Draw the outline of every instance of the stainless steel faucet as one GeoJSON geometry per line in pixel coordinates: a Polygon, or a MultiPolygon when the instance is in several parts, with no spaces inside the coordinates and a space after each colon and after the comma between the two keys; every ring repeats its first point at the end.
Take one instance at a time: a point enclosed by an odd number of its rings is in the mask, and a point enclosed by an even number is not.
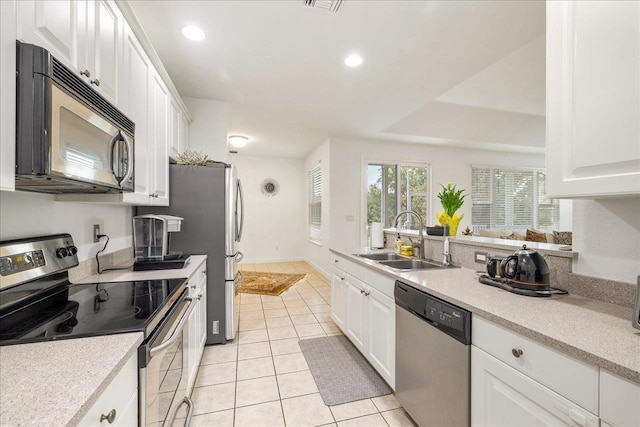
{"type": "Polygon", "coordinates": [[[414,215],[418,219],[419,223],[419,259],[425,259],[424,242],[424,234],[423,236],[424,223],[422,218],[419,213],[412,210],[407,210],[401,212],[396,215],[393,221],[393,224],[396,229],[398,228],[398,220],[402,215],[409,214],[414,215]]]}
{"type": "Polygon", "coordinates": [[[444,257],[443,260],[443,264],[448,267],[451,263],[451,257],[449,245],[449,237],[445,237],[444,244],[444,248],[443,253],[444,257]]]}

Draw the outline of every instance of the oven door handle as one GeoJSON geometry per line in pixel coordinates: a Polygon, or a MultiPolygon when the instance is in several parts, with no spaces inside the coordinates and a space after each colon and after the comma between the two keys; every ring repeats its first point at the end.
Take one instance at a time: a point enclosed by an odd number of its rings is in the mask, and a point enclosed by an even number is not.
{"type": "Polygon", "coordinates": [[[174,343],[178,339],[183,328],[185,323],[195,308],[194,297],[187,296],[183,299],[189,303],[189,307],[179,322],[177,326],[171,335],[166,341],[159,345],[151,348],[149,352],[150,357],[152,357],[161,351],[165,349],[174,343]]]}
{"type": "Polygon", "coordinates": [[[190,425],[192,415],[194,407],[192,400],[188,397],[185,396],[182,402],[176,408],[170,420],[169,427],[173,427],[176,417],[181,406],[186,403],[188,406],[188,410],[185,421],[184,427],[189,427],[190,425]]]}

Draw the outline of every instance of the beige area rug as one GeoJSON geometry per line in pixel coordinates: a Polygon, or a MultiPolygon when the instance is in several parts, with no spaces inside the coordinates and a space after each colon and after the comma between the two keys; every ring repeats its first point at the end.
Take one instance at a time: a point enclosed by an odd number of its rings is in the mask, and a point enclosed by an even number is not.
{"type": "Polygon", "coordinates": [[[243,280],[237,288],[238,292],[242,293],[266,295],[277,296],[281,294],[307,276],[307,274],[298,274],[276,273],[262,272],[242,271],[243,280]]]}

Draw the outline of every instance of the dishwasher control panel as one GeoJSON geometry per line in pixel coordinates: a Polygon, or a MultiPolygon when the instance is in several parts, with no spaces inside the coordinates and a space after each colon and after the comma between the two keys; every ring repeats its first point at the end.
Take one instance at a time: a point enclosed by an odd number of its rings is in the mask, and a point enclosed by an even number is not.
{"type": "Polygon", "coordinates": [[[444,304],[438,300],[428,296],[426,300],[425,311],[425,315],[428,320],[441,325],[445,325],[450,328],[457,330],[462,330],[464,327],[465,314],[458,309],[452,307],[448,304],[444,304]]]}

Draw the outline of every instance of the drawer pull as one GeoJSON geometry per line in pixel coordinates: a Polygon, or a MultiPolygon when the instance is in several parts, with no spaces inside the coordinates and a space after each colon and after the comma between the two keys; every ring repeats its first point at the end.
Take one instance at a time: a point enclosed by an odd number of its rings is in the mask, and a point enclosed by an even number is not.
{"type": "Polygon", "coordinates": [[[90,83],[96,85],[96,86],[100,86],[100,82],[99,79],[94,79],[96,80],[90,80],[90,83]]]}
{"type": "Polygon", "coordinates": [[[512,351],[512,355],[516,358],[518,358],[523,355],[523,351],[520,349],[513,348],[512,351]]]}
{"type": "Polygon", "coordinates": [[[360,291],[361,294],[364,294],[365,291],[362,289],[360,291]]]}
{"type": "Polygon", "coordinates": [[[343,277],[341,277],[340,280],[343,281],[346,279],[343,277]]]}
{"type": "Polygon", "coordinates": [[[340,260],[336,259],[335,258],[334,263],[339,263],[339,261],[340,260]]]}
{"type": "Polygon", "coordinates": [[[105,420],[107,420],[108,423],[111,424],[115,421],[116,415],[116,409],[112,409],[107,415],[101,414],[100,421],[101,422],[105,420]]]}
{"type": "Polygon", "coordinates": [[[80,72],[80,74],[85,76],[89,78],[91,75],[89,70],[85,69],[85,70],[80,72]]]}

